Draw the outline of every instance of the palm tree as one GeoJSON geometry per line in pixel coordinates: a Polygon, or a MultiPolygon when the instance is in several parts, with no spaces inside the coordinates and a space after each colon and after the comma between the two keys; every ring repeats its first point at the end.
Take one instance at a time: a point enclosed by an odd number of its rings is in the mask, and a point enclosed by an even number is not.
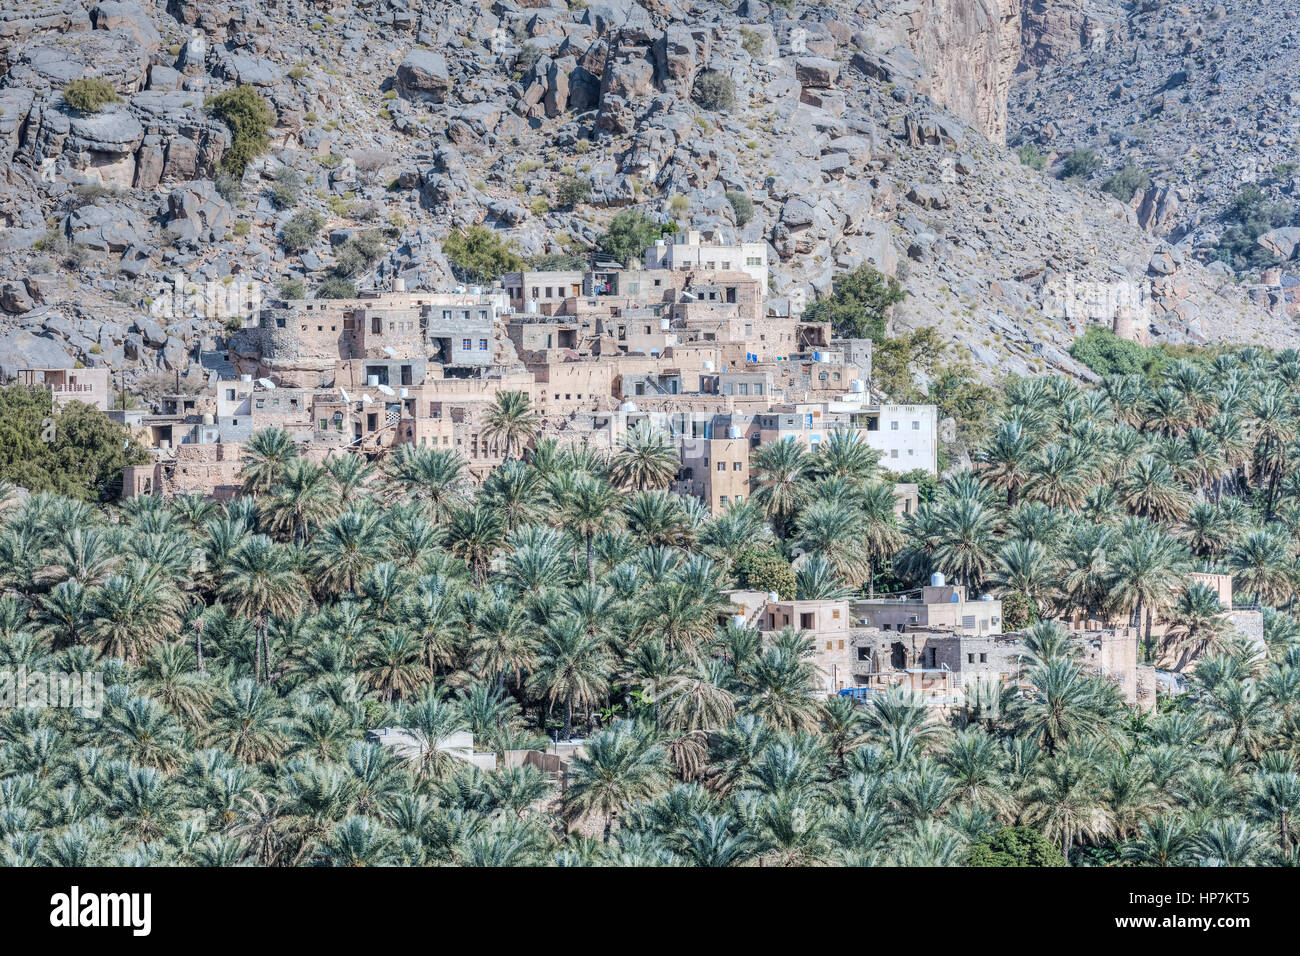
{"type": "Polygon", "coordinates": [[[466,491],[466,461],[458,454],[451,450],[403,444],[391,453],[384,463],[385,480],[391,497],[408,497],[425,505],[436,522],[447,508],[460,502],[466,491]]]}
{"type": "Polygon", "coordinates": [[[1145,617],[1144,645],[1148,662],[1155,651],[1151,628],[1155,614],[1171,603],[1179,589],[1185,566],[1185,559],[1175,540],[1155,528],[1146,528],[1120,539],[1111,557],[1112,589],[1117,606],[1130,612],[1132,625],[1141,629],[1145,617]]]}
{"type": "Polygon", "coordinates": [[[666,783],[665,752],[661,746],[626,722],[619,722],[609,729],[600,731],[588,740],[583,752],[574,756],[569,766],[569,783],[563,799],[566,816],[572,821],[598,814],[604,819],[603,842],[608,844],[614,819],[629,803],[649,798],[666,783]]]}
{"type": "Polygon", "coordinates": [[[874,580],[877,569],[900,549],[905,540],[897,515],[897,496],[893,485],[886,481],[868,485],[862,490],[860,501],[863,543],[868,555],[868,572],[867,577],[868,599],[874,599],[874,580]]]}
{"type": "Polygon", "coordinates": [[[1181,671],[1193,660],[1207,653],[1218,654],[1227,649],[1232,628],[1219,602],[1217,593],[1204,585],[1196,582],[1183,590],[1173,608],[1173,622],[1164,639],[1164,650],[1179,654],[1173,670],[1181,671]]]}
{"type": "Polygon", "coordinates": [[[1110,828],[1107,810],[1102,800],[1097,779],[1097,753],[1086,747],[1073,746],[1044,760],[1038,780],[1027,793],[1027,815],[1045,831],[1045,835],[1058,839],[1062,855],[1068,860],[1070,849],[1078,837],[1095,838],[1103,836],[1110,828]]]}
{"type": "Polygon", "coordinates": [[[603,480],[583,475],[577,479],[561,504],[569,528],[582,539],[585,547],[588,582],[595,584],[595,567],[593,545],[596,536],[614,529],[621,522],[623,497],[617,489],[603,480]]]}
{"type": "Polygon", "coordinates": [[[333,480],[339,502],[347,506],[367,485],[375,473],[375,466],[360,454],[342,454],[325,460],[324,466],[333,480]]]}
{"type": "Polygon", "coordinates": [[[518,455],[534,440],[540,427],[540,416],[533,410],[529,396],[524,391],[506,391],[497,393],[493,403],[485,413],[482,434],[487,441],[497,441],[503,451],[503,457],[507,461],[518,455]]]}
{"type": "Polygon", "coordinates": [[[530,691],[542,695],[549,703],[563,702],[565,710],[563,732],[566,740],[572,739],[574,706],[591,705],[601,699],[606,691],[612,664],[603,638],[589,633],[580,618],[570,615],[559,619],[545,628],[539,649],[537,665],[528,682],[530,691]]]}
{"type": "Polygon", "coordinates": [[[543,486],[541,473],[521,461],[512,460],[493,470],[481,486],[480,498],[491,506],[501,517],[507,533],[536,521],[542,517],[544,509],[543,486]]]}
{"type": "Polygon", "coordinates": [[[834,564],[838,573],[855,587],[871,575],[870,557],[863,543],[865,524],[860,511],[838,501],[817,501],[808,505],[798,516],[798,536],[795,543],[796,548],[806,554],[820,554],[834,564]]]}
{"type": "Polygon", "coordinates": [[[974,589],[979,587],[985,574],[994,562],[992,547],[996,518],[991,510],[976,500],[963,498],[946,502],[936,513],[937,523],[935,548],[933,556],[934,566],[960,583],[974,589]]]}
{"type": "Polygon", "coordinates": [[[310,552],[314,562],[317,588],[322,594],[342,592],[355,594],[366,571],[387,556],[385,534],[379,515],[371,511],[347,511],[323,525],[312,539],[310,552]]]}
{"type": "Polygon", "coordinates": [[[289,433],[279,427],[271,427],[254,433],[243,449],[242,464],[239,478],[245,494],[254,495],[267,492],[280,484],[284,467],[299,454],[297,446],[289,433]]]}
{"type": "Polygon", "coordinates": [[[1179,521],[1186,518],[1191,506],[1191,498],[1180,485],[1167,462],[1149,455],[1144,455],[1138,459],[1118,481],[1117,488],[1121,502],[1135,515],[1163,521],[1179,521]]]}
{"type": "Polygon", "coordinates": [[[1296,577],[1295,563],[1291,547],[1284,536],[1266,529],[1251,532],[1233,548],[1228,560],[1234,576],[1234,587],[1245,593],[1254,595],[1259,601],[1274,606],[1280,605],[1294,593],[1296,577]]]}
{"type": "Polygon", "coordinates": [[[818,476],[844,479],[855,485],[864,485],[875,476],[882,453],[871,448],[856,429],[836,429],[820,443],[813,464],[813,471],[818,476]]]}
{"type": "Polygon", "coordinates": [[[666,488],[680,469],[680,460],[667,434],[651,427],[647,421],[639,423],[624,436],[620,450],[614,457],[611,464],[611,480],[617,485],[639,491],[643,490],[666,488]]]}
{"type": "Polygon", "coordinates": [[[505,529],[498,512],[485,505],[473,505],[454,510],[446,529],[446,539],[451,553],[464,559],[470,567],[477,583],[481,585],[485,579],[492,559],[498,548],[504,543],[505,529]]]}
{"type": "Polygon", "coordinates": [[[752,463],[753,499],[761,505],[779,537],[785,539],[794,516],[803,503],[807,493],[805,480],[813,468],[814,460],[805,447],[790,435],[783,439],[762,446],[753,454],[752,463]]]}
{"type": "Polygon", "coordinates": [[[301,458],[291,459],[282,469],[279,482],[274,488],[269,498],[264,499],[264,507],[269,517],[268,526],[271,530],[286,533],[295,544],[307,544],[313,528],[336,513],[340,505],[336,498],[334,480],[327,470],[301,458]]]}
{"type": "Polygon", "coordinates": [[[1142,823],[1135,838],[1124,844],[1121,850],[1122,857],[1126,860],[1144,865],[1165,867],[1183,865],[1192,843],[1192,838],[1183,820],[1175,815],[1160,815],[1142,823]]]}

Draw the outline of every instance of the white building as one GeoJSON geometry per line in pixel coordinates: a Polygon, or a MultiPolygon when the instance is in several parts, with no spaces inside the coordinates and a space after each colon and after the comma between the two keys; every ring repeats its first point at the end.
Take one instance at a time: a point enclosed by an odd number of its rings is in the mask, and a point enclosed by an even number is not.
{"type": "Polygon", "coordinates": [[[698,231],[691,230],[674,236],[673,241],[659,240],[645,252],[645,270],[668,269],[675,270],[696,269],[745,272],[760,283],[763,290],[767,289],[768,278],[767,257],[767,245],[763,242],[742,243],[738,245],[723,245],[704,241],[698,231]]]}

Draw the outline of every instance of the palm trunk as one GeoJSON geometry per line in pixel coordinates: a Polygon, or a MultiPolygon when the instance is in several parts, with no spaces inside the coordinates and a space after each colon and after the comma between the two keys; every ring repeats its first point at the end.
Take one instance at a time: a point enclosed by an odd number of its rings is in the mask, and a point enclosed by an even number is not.
{"type": "Polygon", "coordinates": [[[573,696],[571,692],[566,697],[566,712],[564,730],[565,740],[568,741],[572,739],[573,714],[573,696]]]}
{"type": "Polygon", "coordinates": [[[586,558],[589,584],[594,587],[594,569],[593,534],[589,532],[586,535],[586,558]]]}

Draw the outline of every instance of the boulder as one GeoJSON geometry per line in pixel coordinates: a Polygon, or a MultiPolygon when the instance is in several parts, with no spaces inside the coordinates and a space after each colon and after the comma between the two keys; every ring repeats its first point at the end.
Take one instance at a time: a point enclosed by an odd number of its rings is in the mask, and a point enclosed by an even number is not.
{"type": "Polygon", "coordinates": [[[395,85],[398,92],[407,98],[442,103],[450,86],[450,78],[445,57],[440,53],[430,50],[416,49],[407,54],[398,68],[395,79],[395,85]]]}
{"type": "Polygon", "coordinates": [[[174,188],[168,195],[166,207],[165,220],[167,232],[179,243],[194,243],[220,241],[233,224],[234,216],[230,206],[217,192],[213,184],[206,180],[197,180],[174,188]]]}

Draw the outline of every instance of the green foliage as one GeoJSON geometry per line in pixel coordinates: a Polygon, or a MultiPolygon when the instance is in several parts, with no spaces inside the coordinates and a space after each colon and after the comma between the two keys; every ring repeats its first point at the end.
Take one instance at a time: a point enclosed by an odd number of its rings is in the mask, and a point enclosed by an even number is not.
{"type": "Polygon", "coordinates": [[[1101,376],[1116,374],[1140,374],[1150,376],[1158,372],[1165,360],[1160,351],[1117,336],[1111,330],[1099,325],[1090,325],[1069,349],[1071,356],[1101,376]]]}
{"type": "Polygon", "coordinates": [[[317,285],[315,292],[316,299],[347,299],[356,297],[355,284],[349,279],[336,275],[327,278],[317,285]]]}
{"type": "Polygon", "coordinates": [[[223,121],[232,133],[232,144],[222,160],[223,168],[233,173],[242,174],[248,164],[265,150],[269,143],[268,132],[275,119],[274,114],[262,96],[250,84],[243,84],[233,89],[225,91],[207,100],[205,107],[210,113],[223,121]]]}
{"type": "Polygon", "coordinates": [[[1001,394],[996,388],[975,379],[973,367],[965,363],[954,363],[939,367],[937,375],[931,379],[926,398],[929,403],[936,405],[939,419],[953,418],[956,428],[955,445],[962,450],[971,449],[987,437],[990,424],[1001,401],[1001,394]]]}
{"type": "Polygon", "coordinates": [[[1035,145],[1031,144],[1024,144],[1018,149],[1017,154],[1020,163],[1040,171],[1045,168],[1047,160],[1046,156],[1039,151],[1035,145]]]}
{"type": "Polygon", "coordinates": [[[115,500],[121,493],[122,468],[130,464],[143,464],[149,460],[149,453],[129,438],[128,431],[95,408],[79,402],[67,403],[60,411],[53,406],[52,393],[45,388],[13,385],[0,389],[0,479],[35,492],[49,491],[86,501],[115,500]]]}
{"type": "Polygon", "coordinates": [[[736,101],[736,92],[734,83],[730,77],[720,71],[704,70],[697,76],[692,94],[694,101],[705,109],[715,112],[725,112],[734,108],[736,101]]]}
{"type": "Polygon", "coordinates": [[[921,503],[932,502],[938,497],[939,489],[939,482],[933,474],[924,468],[917,468],[895,475],[896,483],[916,484],[918,488],[918,498],[921,503]]]}
{"type": "Polygon", "coordinates": [[[744,193],[735,190],[726,192],[726,197],[733,210],[737,227],[742,228],[752,219],[754,210],[752,200],[744,193]]]}
{"type": "Polygon", "coordinates": [[[1130,159],[1123,168],[1104,181],[1101,187],[1102,191],[1111,194],[1121,201],[1126,203],[1132,200],[1135,194],[1140,191],[1144,191],[1149,187],[1151,180],[1148,170],[1135,166],[1130,159]]]}
{"type": "Polygon", "coordinates": [[[282,227],[280,237],[281,244],[288,253],[295,254],[305,251],[315,243],[324,224],[324,218],[313,209],[297,213],[282,227]]]}
{"type": "Polygon", "coordinates": [[[464,231],[453,232],[443,241],[443,250],[463,280],[478,283],[487,283],[504,273],[522,270],[523,260],[512,246],[485,226],[475,225],[464,231]]]}
{"type": "Polygon", "coordinates": [[[560,181],[555,194],[556,200],[560,207],[570,209],[579,204],[590,201],[592,191],[592,183],[589,178],[578,176],[567,176],[560,181]]]}
{"type": "Polygon", "coordinates": [[[832,294],[813,303],[805,310],[803,319],[810,322],[830,321],[836,335],[843,337],[871,338],[874,342],[883,339],[886,333],[886,322],[890,307],[904,300],[906,292],[896,278],[886,276],[870,264],[864,263],[852,271],[838,275],[834,280],[832,294]]]}
{"type": "Polygon", "coordinates": [[[350,238],[338,247],[333,271],[336,277],[351,278],[359,275],[370,269],[387,254],[388,246],[382,231],[375,229],[363,231],[350,238]]]}
{"type": "Polygon", "coordinates": [[[782,600],[792,600],[796,593],[796,575],[790,564],[772,548],[745,547],[737,556],[732,568],[741,588],[765,592],[777,592],[782,600]]]}
{"type": "Polygon", "coordinates": [[[1240,191],[1225,211],[1225,218],[1237,223],[1224,231],[1211,254],[1212,259],[1223,262],[1238,271],[1267,268],[1278,263],[1278,258],[1255,241],[1266,232],[1296,222],[1295,208],[1286,201],[1272,201],[1258,186],[1250,185],[1240,191]]]}
{"type": "Polygon", "coordinates": [[[102,78],[85,78],[72,81],[64,87],[62,93],[64,101],[71,107],[79,112],[86,114],[97,112],[109,103],[118,102],[120,99],[112,83],[102,78]]]}
{"type": "Polygon", "coordinates": [[[925,396],[915,385],[917,378],[935,380],[950,351],[950,344],[941,337],[936,328],[927,326],[905,334],[873,342],[872,355],[872,384],[875,391],[882,393],[898,403],[919,402],[925,396]]]}
{"type": "Polygon", "coordinates": [[[1008,632],[1020,630],[1038,620],[1038,612],[1034,601],[1022,592],[1017,591],[1004,594],[1001,599],[1002,603],[1002,624],[1003,630],[1008,632]]]}
{"type": "Polygon", "coordinates": [[[597,248],[601,254],[627,266],[636,263],[646,249],[664,235],[665,227],[636,210],[627,209],[614,216],[605,232],[597,240],[597,248]]]}
{"type": "Polygon", "coordinates": [[[1063,160],[1061,166],[1061,174],[1062,178],[1074,180],[1084,180],[1095,174],[1101,167],[1101,160],[1096,151],[1090,148],[1082,148],[1071,151],[1063,160]]]}
{"type": "Polygon", "coordinates": [[[1024,826],[1005,827],[973,844],[970,850],[967,865],[985,867],[1062,867],[1068,865],[1059,850],[1036,831],[1024,826]]]}
{"type": "Polygon", "coordinates": [[[287,300],[299,300],[305,297],[305,283],[300,279],[286,279],[280,283],[278,290],[280,297],[287,300]]]}
{"type": "Polygon", "coordinates": [[[759,56],[763,47],[763,38],[759,33],[742,27],[741,30],[742,41],[741,43],[742,47],[750,57],[755,58],[759,56]]]}
{"type": "Polygon", "coordinates": [[[272,201],[277,209],[288,209],[296,206],[299,201],[303,181],[301,176],[296,170],[286,166],[277,171],[275,184],[272,189],[272,201]]]}

